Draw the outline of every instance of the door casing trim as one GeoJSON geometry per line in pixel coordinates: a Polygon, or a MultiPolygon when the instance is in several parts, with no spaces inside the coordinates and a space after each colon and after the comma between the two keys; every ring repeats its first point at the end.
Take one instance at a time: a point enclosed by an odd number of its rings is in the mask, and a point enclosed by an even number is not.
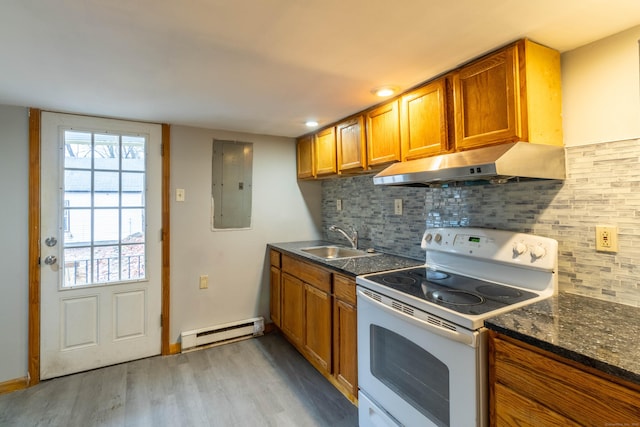
{"type": "MultiPolygon", "coordinates": [[[[28,216],[29,238],[28,272],[29,276],[28,331],[28,376],[27,385],[32,386],[40,383],[40,314],[41,298],[40,287],[41,283],[40,270],[40,228],[41,202],[40,198],[41,176],[41,109],[29,108],[29,212],[28,216]]],[[[161,304],[162,323],[161,340],[161,355],[170,355],[170,204],[170,125],[161,123],[162,133],[162,220],[162,225],[161,304]]]]}

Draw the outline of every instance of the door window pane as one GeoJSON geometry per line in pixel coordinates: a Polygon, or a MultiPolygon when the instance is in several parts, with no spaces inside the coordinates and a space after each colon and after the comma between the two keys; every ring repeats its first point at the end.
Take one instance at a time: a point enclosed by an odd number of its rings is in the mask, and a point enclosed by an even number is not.
{"type": "Polygon", "coordinates": [[[433,355],[411,341],[394,332],[376,325],[370,325],[371,353],[370,365],[372,374],[388,387],[437,425],[443,427],[450,425],[449,390],[449,371],[447,366],[433,355]]]}
{"type": "Polygon", "coordinates": [[[75,130],[66,130],[62,133],[64,152],[64,177],[63,194],[64,206],[60,216],[64,230],[64,287],[145,279],[145,191],[145,154],[147,136],[83,132],[75,130]]]}
{"type": "Polygon", "coordinates": [[[120,204],[120,182],[119,184],[120,176],[119,172],[97,172],[94,173],[94,186],[93,190],[94,202],[94,206],[99,207],[118,207],[120,204]]]}
{"type": "Polygon", "coordinates": [[[119,246],[102,246],[98,247],[94,247],[93,260],[93,283],[101,283],[117,281],[119,280],[120,259],[119,246]]]}
{"type": "Polygon", "coordinates": [[[94,169],[111,170],[120,170],[120,139],[119,135],[112,135],[94,134],[94,169]]]}

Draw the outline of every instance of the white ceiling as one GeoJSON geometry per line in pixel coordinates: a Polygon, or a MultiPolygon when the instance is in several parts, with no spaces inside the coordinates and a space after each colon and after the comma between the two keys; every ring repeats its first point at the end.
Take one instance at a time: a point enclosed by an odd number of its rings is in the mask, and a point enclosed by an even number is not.
{"type": "Polygon", "coordinates": [[[370,92],[371,88],[389,83],[404,90],[508,42],[526,37],[564,52],[640,24],[640,0],[451,0],[202,0],[0,0],[0,104],[28,106],[52,110],[283,136],[297,136],[308,132],[303,123],[312,117],[324,125],[380,102],[370,92]]]}

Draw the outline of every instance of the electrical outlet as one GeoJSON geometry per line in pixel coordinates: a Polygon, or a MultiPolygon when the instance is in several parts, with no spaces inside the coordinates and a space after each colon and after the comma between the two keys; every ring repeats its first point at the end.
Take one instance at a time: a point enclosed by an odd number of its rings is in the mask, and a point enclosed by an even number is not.
{"type": "Polygon", "coordinates": [[[394,202],[394,211],[395,215],[402,215],[403,208],[402,203],[402,199],[395,199],[394,202]]]}
{"type": "Polygon", "coordinates": [[[200,275],[199,284],[199,288],[202,289],[208,289],[208,275],[200,275]]]}
{"type": "Polygon", "coordinates": [[[342,209],[342,201],[341,199],[337,199],[336,202],[336,207],[337,211],[341,211],[342,209]]]}
{"type": "Polygon", "coordinates": [[[603,252],[618,252],[618,230],[617,226],[599,225],[601,226],[596,226],[596,250],[603,252]]]}

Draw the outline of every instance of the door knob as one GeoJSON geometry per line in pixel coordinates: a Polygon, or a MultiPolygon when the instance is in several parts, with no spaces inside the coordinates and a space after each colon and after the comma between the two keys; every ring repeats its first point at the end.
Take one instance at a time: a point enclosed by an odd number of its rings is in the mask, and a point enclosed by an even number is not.
{"type": "Polygon", "coordinates": [[[45,243],[48,247],[52,247],[56,245],[57,243],[57,239],[54,237],[49,237],[45,239],[45,243]]]}
{"type": "Polygon", "coordinates": [[[53,255],[50,255],[46,257],[44,261],[46,265],[52,265],[56,263],[57,261],[57,257],[53,255]]]}

